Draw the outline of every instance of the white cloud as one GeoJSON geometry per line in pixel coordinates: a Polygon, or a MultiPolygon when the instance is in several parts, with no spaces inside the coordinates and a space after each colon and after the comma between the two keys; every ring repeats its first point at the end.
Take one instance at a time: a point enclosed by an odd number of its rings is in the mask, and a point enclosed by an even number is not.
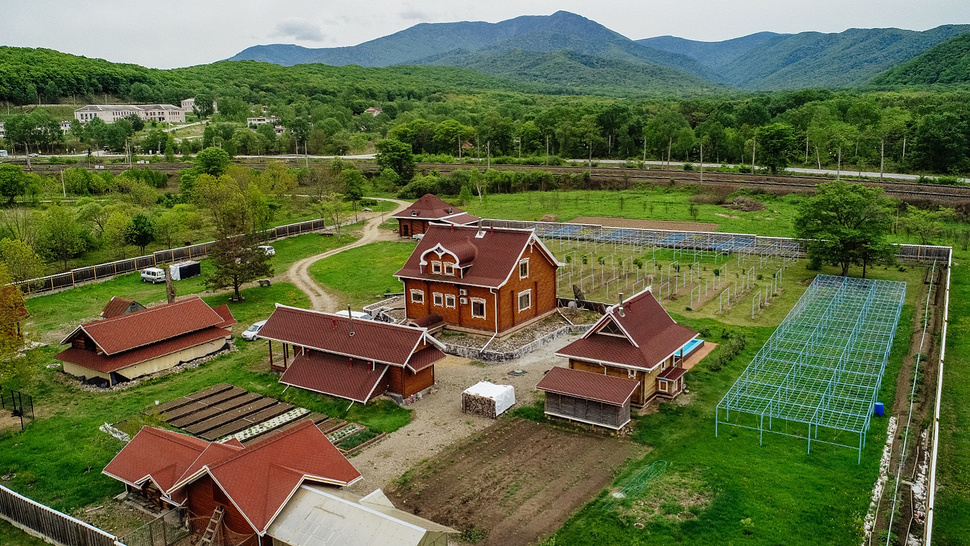
{"type": "Polygon", "coordinates": [[[295,20],[291,19],[276,24],[275,31],[270,35],[275,38],[290,39],[297,41],[307,41],[320,42],[324,41],[326,37],[318,26],[307,21],[303,20],[295,20]]]}

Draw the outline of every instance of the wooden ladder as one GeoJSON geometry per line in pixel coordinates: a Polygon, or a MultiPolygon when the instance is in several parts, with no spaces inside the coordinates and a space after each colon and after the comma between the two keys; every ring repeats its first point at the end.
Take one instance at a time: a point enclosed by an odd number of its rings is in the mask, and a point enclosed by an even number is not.
{"type": "Polygon", "coordinates": [[[202,545],[211,545],[215,537],[217,531],[224,517],[224,509],[221,505],[216,507],[211,517],[207,527],[199,544],[202,545]]]}

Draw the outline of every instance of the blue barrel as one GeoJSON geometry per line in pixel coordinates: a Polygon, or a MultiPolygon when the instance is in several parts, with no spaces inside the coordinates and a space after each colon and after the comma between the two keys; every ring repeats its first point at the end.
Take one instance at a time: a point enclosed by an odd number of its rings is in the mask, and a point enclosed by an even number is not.
{"type": "Polygon", "coordinates": [[[874,414],[881,417],[884,416],[884,404],[881,402],[876,402],[874,406],[874,414]]]}

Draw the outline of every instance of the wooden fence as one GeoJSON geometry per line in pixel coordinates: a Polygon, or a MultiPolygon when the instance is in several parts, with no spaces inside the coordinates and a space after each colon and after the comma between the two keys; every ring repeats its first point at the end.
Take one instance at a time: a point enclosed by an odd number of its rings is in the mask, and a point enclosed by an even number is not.
{"type": "Polygon", "coordinates": [[[28,529],[46,538],[53,543],[66,546],[125,546],[115,541],[116,537],[88,524],[29,499],[0,485],[0,517],[23,529],[28,529]]]}
{"type": "MultiPolygon", "coordinates": [[[[131,273],[149,267],[186,260],[205,258],[214,243],[209,242],[172,249],[157,251],[152,254],[118,261],[77,268],[70,271],[15,283],[24,293],[31,294],[73,287],[81,283],[103,279],[123,274],[131,273]]],[[[323,218],[276,227],[264,232],[264,239],[270,241],[311,232],[323,230],[325,226],[323,218]]]]}

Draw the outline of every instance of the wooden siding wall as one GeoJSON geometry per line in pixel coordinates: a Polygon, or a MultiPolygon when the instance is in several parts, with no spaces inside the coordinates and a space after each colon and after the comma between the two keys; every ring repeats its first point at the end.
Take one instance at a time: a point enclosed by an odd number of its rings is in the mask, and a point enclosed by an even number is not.
{"type": "Polygon", "coordinates": [[[387,372],[388,376],[387,391],[398,394],[404,397],[408,397],[433,385],[435,381],[434,368],[433,365],[416,373],[406,368],[396,367],[390,367],[387,372]]]}
{"type": "Polygon", "coordinates": [[[423,234],[427,231],[429,223],[427,220],[409,219],[398,219],[399,223],[399,235],[403,237],[409,237],[418,234],[423,234]],[[409,227],[406,233],[405,231],[405,226],[409,227]]]}
{"type": "Polygon", "coordinates": [[[662,371],[671,366],[673,362],[672,357],[650,372],[635,370],[632,376],[627,368],[615,367],[573,359],[568,360],[570,368],[604,375],[604,369],[606,375],[637,380],[640,385],[631,398],[634,406],[643,406],[648,401],[659,393],[657,378],[662,371]]]}
{"type": "MultiPolygon", "coordinates": [[[[487,288],[462,285],[460,277],[456,267],[456,276],[436,275],[434,279],[423,280],[405,279],[406,316],[410,319],[419,319],[434,313],[440,315],[446,323],[462,328],[467,328],[495,332],[495,294],[487,288]],[[472,317],[471,312],[471,298],[485,299],[485,318],[472,317]],[[424,291],[424,303],[416,303],[411,301],[411,289],[424,291]],[[455,296],[455,307],[446,307],[445,295],[455,296]],[[435,305],[433,296],[436,292],[442,294],[442,306],[435,305]],[[466,296],[459,294],[462,289],[468,291],[466,296]],[[466,303],[462,304],[461,298],[466,298],[466,303]]],[[[556,307],[557,266],[548,260],[536,245],[530,245],[522,256],[529,259],[529,276],[520,280],[517,264],[505,286],[500,289],[498,296],[499,319],[498,324],[499,333],[525,322],[554,311],[556,307]],[[520,312],[518,308],[518,297],[521,292],[532,289],[531,307],[520,312]]],[[[428,257],[427,273],[431,271],[431,260],[440,261],[436,254],[428,257]]],[[[449,256],[445,255],[440,258],[442,264],[455,261],[449,256]]]]}
{"type": "Polygon", "coordinates": [[[595,401],[547,392],[545,398],[545,412],[594,424],[599,424],[616,430],[630,419],[630,402],[621,407],[610,405],[595,401]]]}
{"type": "Polygon", "coordinates": [[[205,475],[187,486],[187,506],[193,515],[192,524],[194,533],[199,535],[203,534],[208,524],[209,518],[213,513],[217,505],[221,505],[225,509],[224,524],[230,531],[241,534],[251,534],[256,533],[244,517],[229,500],[219,486],[214,483],[210,476],[205,475]]]}

